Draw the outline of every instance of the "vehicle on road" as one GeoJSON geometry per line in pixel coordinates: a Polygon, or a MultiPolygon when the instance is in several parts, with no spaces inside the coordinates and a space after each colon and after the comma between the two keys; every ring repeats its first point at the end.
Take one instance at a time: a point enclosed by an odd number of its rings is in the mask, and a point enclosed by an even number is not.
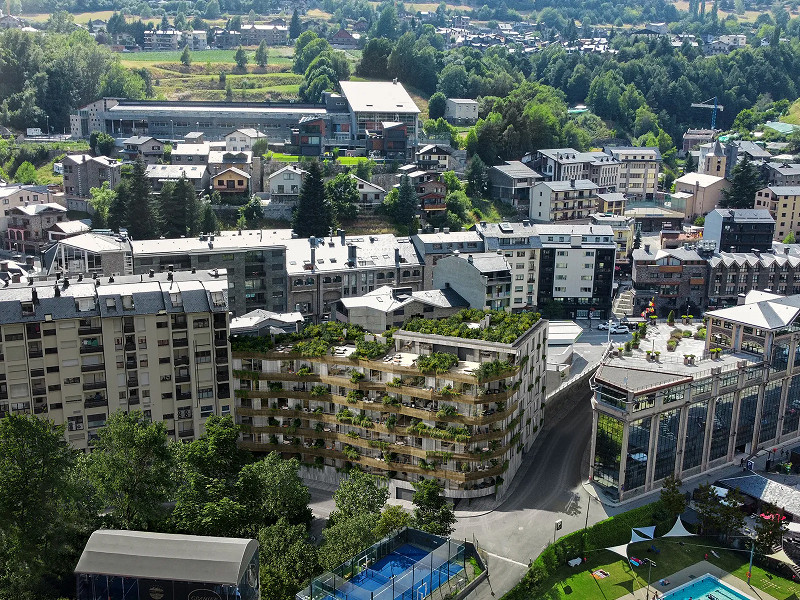
{"type": "Polygon", "coordinates": [[[613,334],[626,334],[630,333],[629,329],[627,327],[620,325],[612,325],[610,329],[610,333],[613,334]]]}
{"type": "Polygon", "coordinates": [[[608,330],[609,328],[609,324],[606,322],[601,322],[597,327],[598,330],[608,330]]]}

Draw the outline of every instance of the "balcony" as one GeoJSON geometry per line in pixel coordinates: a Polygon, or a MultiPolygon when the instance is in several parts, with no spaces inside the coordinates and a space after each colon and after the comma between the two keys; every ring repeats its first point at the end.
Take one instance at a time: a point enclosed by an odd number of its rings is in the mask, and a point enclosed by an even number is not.
{"type": "Polygon", "coordinates": [[[190,437],[194,435],[194,430],[192,429],[188,429],[186,430],[182,430],[178,432],[178,436],[181,438],[190,437]]]}
{"type": "Polygon", "coordinates": [[[94,382],[87,382],[83,384],[83,390],[87,391],[103,389],[107,386],[106,381],[96,381],[94,382]]]}
{"type": "Polygon", "coordinates": [[[229,373],[227,369],[223,369],[221,370],[217,370],[216,374],[216,378],[217,382],[225,382],[229,381],[229,373]]]}
{"type": "Polygon", "coordinates": [[[190,382],[191,378],[189,374],[181,374],[175,376],[175,382],[178,383],[185,383],[190,382]]]}
{"type": "Polygon", "coordinates": [[[226,338],[215,338],[214,341],[214,345],[217,347],[222,347],[227,345],[228,343],[228,339],[226,338]]]}
{"type": "Polygon", "coordinates": [[[135,327],[132,323],[130,324],[126,323],[123,327],[123,332],[126,333],[132,333],[135,331],[135,327]]]}
{"type": "Polygon", "coordinates": [[[189,363],[189,357],[187,356],[181,356],[183,357],[178,357],[173,360],[175,366],[181,366],[188,365],[189,363]]]}
{"type": "Polygon", "coordinates": [[[221,351],[217,349],[215,356],[217,363],[222,364],[227,364],[229,359],[228,358],[228,354],[226,350],[221,351]]]}
{"type": "Polygon", "coordinates": [[[129,378],[126,383],[127,387],[138,387],[139,385],[138,378],[129,378]]]}
{"type": "Polygon", "coordinates": [[[188,400],[192,398],[192,396],[191,392],[177,392],[176,395],[176,399],[179,400],[188,400]]]}
{"type": "Polygon", "coordinates": [[[78,328],[78,335],[98,335],[102,333],[102,327],[83,326],[78,328]]]}
{"type": "Polygon", "coordinates": [[[173,321],[172,325],[172,329],[175,330],[180,330],[187,329],[187,321],[183,320],[185,321],[173,321]]]}
{"type": "Polygon", "coordinates": [[[81,372],[88,372],[101,371],[105,369],[105,365],[101,363],[102,364],[87,364],[81,365],[81,372]]]}
{"type": "Polygon", "coordinates": [[[134,351],[136,350],[136,346],[134,342],[126,342],[124,346],[124,350],[127,351],[134,351]]]}
{"type": "Polygon", "coordinates": [[[128,404],[131,405],[138,405],[140,402],[140,397],[138,396],[130,396],[128,400],[128,404]]]}
{"type": "Polygon", "coordinates": [[[184,347],[188,347],[188,339],[186,338],[182,338],[180,339],[174,339],[173,342],[173,347],[180,348],[184,347]]]}
{"type": "Polygon", "coordinates": [[[31,394],[33,396],[42,396],[46,395],[46,387],[42,386],[32,387],[31,394]]]}
{"type": "Polygon", "coordinates": [[[43,350],[41,349],[38,349],[34,350],[29,350],[28,354],[29,358],[42,358],[43,356],[43,350]]]}
{"type": "Polygon", "coordinates": [[[106,398],[98,398],[88,399],[84,401],[84,408],[94,408],[107,406],[108,402],[106,398]]]}
{"type": "Polygon", "coordinates": [[[80,347],[80,354],[101,353],[104,351],[104,345],[85,345],[80,347]]]}

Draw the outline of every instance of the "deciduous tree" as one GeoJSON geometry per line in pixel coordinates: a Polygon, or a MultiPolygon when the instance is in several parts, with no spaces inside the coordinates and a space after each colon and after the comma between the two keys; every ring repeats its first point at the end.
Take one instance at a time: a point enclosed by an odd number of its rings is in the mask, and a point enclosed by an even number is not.
{"type": "Polygon", "coordinates": [[[294,597],[296,593],[302,589],[304,583],[317,573],[317,549],[309,539],[307,529],[301,525],[292,525],[282,519],[275,524],[261,529],[258,535],[261,556],[269,557],[269,560],[262,560],[260,570],[261,596],[262,600],[284,600],[294,597]]]}
{"type": "Polygon", "coordinates": [[[442,486],[435,479],[424,479],[414,484],[415,491],[412,500],[415,507],[414,514],[415,526],[427,532],[446,537],[453,531],[453,526],[457,520],[450,504],[444,496],[442,486]]]}
{"type": "Polygon", "coordinates": [[[358,209],[359,193],[356,185],[356,181],[346,173],[341,173],[324,184],[327,198],[330,203],[335,216],[334,221],[337,223],[343,220],[352,220],[356,218],[358,214],[358,209]]]}
{"type": "Polygon", "coordinates": [[[329,526],[341,520],[368,513],[379,514],[387,501],[389,494],[387,482],[375,476],[356,470],[352,470],[347,478],[341,481],[338,488],[333,497],[337,508],[331,512],[329,519],[329,526]]]}
{"type": "Polygon", "coordinates": [[[268,61],[268,48],[265,40],[262,40],[259,45],[255,53],[255,57],[254,58],[257,65],[263,68],[267,67],[268,61]]]}
{"type": "Polygon", "coordinates": [[[91,198],[90,202],[95,212],[92,216],[92,227],[99,229],[107,228],[109,226],[108,221],[110,210],[116,198],[116,192],[110,188],[108,181],[104,181],[100,188],[94,187],[90,189],[91,198]]]}

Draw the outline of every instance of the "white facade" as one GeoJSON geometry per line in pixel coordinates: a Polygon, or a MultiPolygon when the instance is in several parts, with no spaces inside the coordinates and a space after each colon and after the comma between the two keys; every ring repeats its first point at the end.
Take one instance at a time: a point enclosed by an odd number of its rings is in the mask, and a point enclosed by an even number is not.
{"type": "Polygon", "coordinates": [[[298,195],[302,183],[303,177],[307,172],[294,165],[289,165],[269,175],[269,191],[271,196],[298,195]]]}
{"type": "Polygon", "coordinates": [[[446,100],[445,119],[452,122],[461,123],[475,123],[478,119],[478,101],[470,99],[459,99],[449,98],[446,100]]]}

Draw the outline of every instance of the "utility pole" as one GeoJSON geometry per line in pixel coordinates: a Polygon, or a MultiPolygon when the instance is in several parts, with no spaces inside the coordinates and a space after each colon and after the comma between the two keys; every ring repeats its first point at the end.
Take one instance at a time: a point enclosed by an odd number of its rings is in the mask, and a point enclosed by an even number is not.
{"type": "Polygon", "coordinates": [[[754,555],[755,540],[751,540],[751,546],[749,566],[747,574],[748,585],[750,585],[754,555]]]}

